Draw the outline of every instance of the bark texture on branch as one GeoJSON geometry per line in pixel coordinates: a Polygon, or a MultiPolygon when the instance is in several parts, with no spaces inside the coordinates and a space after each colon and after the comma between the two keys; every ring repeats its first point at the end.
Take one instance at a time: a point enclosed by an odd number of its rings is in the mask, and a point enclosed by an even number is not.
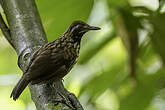
{"type": "MultiPolygon", "coordinates": [[[[43,28],[38,11],[36,7],[35,0],[0,0],[1,4],[6,16],[9,26],[9,30],[8,28],[5,24],[3,20],[2,16],[0,16],[0,27],[4,35],[16,51],[18,55],[18,64],[20,68],[21,68],[23,72],[26,68],[30,60],[30,56],[41,46],[47,43],[46,35],[43,28]]],[[[82,106],[81,105],[77,99],[74,94],[68,92],[64,87],[62,81],[56,81],[55,88],[51,88],[50,86],[46,84],[38,85],[39,84],[31,85],[29,84],[30,91],[32,100],[33,100],[36,106],[37,110],[54,110],[55,108],[55,103],[59,103],[57,102],[63,103],[61,109],[65,108],[67,105],[70,109],[83,110],[82,106]],[[60,95],[56,92],[59,91],[60,95]]]]}

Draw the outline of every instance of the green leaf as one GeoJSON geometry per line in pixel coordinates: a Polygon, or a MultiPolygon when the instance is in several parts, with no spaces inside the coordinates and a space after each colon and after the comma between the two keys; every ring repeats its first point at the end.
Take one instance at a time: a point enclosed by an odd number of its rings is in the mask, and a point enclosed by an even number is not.
{"type": "Polygon", "coordinates": [[[120,75],[124,73],[125,61],[124,62],[120,61],[119,62],[111,67],[107,68],[107,70],[103,71],[103,73],[99,75],[95,76],[85,84],[83,86],[79,95],[80,95],[85,92],[87,92],[89,94],[90,98],[89,100],[91,99],[93,100],[103,93],[104,91],[110,87],[113,87],[113,84],[117,82],[115,81],[120,81],[118,80],[123,79],[121,78],[126,76],[124,75],[120,75]],[[120,76],[122,77],[117,77],[120,76]]]}
{"type": "Polygon", "coordinates": [[[131,94],[130,94],[124,99],[120,102],[120,109],[118,110],[145,110],[146,107],[150,104],[155,92],[155,89],[154,88],[151,84],[147,86],[142,85],[138,85],[131,94]]]}
{"type": "Polygon", "coordinates": [[[164,29],[165,23],[165,14],[157,14],[155,15],[150,17],[150,19],[149,19],[153,26],[153,31],[154,31],[151,36],[150,36],[156,50],[159,54],[163,60],[164,64],[165,62],[165,50],[164,52],[165,44],[165,33],[164,29]]]}
{"type": "Polygon", "coordinates": [[[165,71],[164,73],[164,68],[159,69],[155,74],[146,74],[146,73],[143,66],[139,67],[137,73],[138,77],[138,81],[134,88],[133,89],[133,90],[128,96],[121,100],[120,101],[120,109],[118,110],[146,110],[146,109],[151,103],[156,94],[155,94],[160,88],[160,84],[161,86],[165,84],[161,82],[164,81],[165,71]]]}
{"type": "Polygon", "coordinates": [[[140,12],[146,14],[152,14],[154,12],[146,7],[142,6],[135,6],[134,8],[133,6],[133,11],[140,12]]]}
{"type": "Polygon", "coordinates": [[[124,7],[128,5],[128,0],[108,0],[108,4],[110,8],[119,8],[124,7]]]}

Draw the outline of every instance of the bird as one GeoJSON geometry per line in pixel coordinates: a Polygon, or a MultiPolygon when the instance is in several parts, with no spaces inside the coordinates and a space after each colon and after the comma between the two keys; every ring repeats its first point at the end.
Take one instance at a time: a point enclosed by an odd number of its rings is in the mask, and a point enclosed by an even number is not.
{"type": "Polygon", "coordinates": [[[74,21],[69,27],[60,37],[53,41],[49,42],[42,46],[36,51],[34,53],[30,59],[30,61],[28,65],[21,78],[16,85],[13,90],[10,97],[14,99],[12,100],[17,100],[23,91],[27,86],[29,83],[33,85],[33,84],[52,83],[63,78],[66,74],[67,75],[76,63],[79,56],[80,46],[81,40],[84,34],[89,31],[92,30],[100,30],[101,28],[93,26],[91,26],[86,23],[82,21],[78,20],[79,21],[74,21]]]}

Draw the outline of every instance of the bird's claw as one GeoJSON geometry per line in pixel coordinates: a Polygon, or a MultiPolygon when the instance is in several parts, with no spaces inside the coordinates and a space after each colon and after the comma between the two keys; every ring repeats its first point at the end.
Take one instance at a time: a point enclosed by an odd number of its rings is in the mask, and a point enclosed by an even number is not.
{"type": "Polygon", "coordinates": [[[71,105],[69,98],[68,100],[68,95],[66,98],[62,93],[58,92],[57,92],[60,96],[62,100],[61,99],[61,103],[64,103],[65,104],[73,110],[75,110],[75,109],[72,104],[71,105]]]}
{"type": "Polygon", "coordinates": [[[55,106],[59,104],[60,103],[62,103],[66,105],[73,110],[76,110],[71,103],[68,97],[65,97],[62,93],[58,92],[56,93],[60,96],[57,98],[57,97],[51,101],[53,102],[55,106]]]}

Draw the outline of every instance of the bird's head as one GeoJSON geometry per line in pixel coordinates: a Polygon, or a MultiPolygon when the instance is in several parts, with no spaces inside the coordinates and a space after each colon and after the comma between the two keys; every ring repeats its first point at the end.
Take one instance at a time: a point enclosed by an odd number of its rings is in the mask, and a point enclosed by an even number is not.
{"type": "Polygon", "coordinates": [[[82,21],[74,21],[69,27],[67,31],[67,32],[71,34],[73,38],[74,37],[76,39],[81,39],[82,36],[87,32],[91,30],[100,30],[101,28],[93,26],[91,26],[82,21]]]}

